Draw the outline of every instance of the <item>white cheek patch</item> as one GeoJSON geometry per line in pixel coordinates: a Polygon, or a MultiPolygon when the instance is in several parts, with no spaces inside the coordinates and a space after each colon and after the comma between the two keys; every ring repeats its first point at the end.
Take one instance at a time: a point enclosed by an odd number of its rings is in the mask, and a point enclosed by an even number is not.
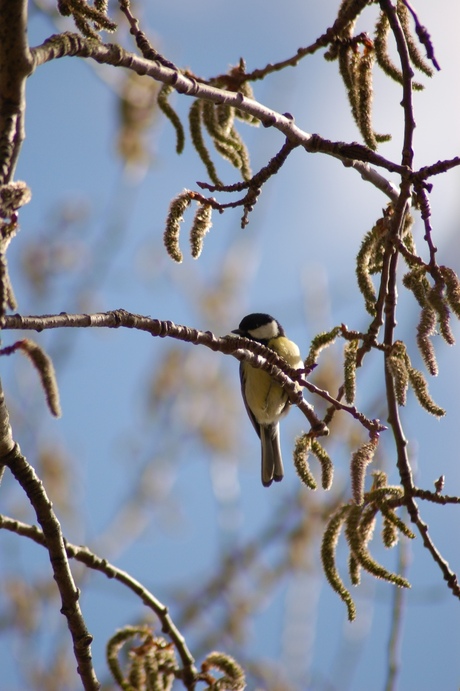
{"type": "Polygon", "coordinates": [[[269,340],[275,337],[279,334],[278,324],[274,321],[268,323],[254,329],[248,330],[251,337],[257,340],[269,340]]]}

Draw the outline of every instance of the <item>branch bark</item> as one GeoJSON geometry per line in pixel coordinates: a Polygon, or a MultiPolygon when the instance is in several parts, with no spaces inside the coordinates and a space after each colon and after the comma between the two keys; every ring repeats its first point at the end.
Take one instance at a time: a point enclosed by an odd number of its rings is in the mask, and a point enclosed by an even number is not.
{"type": "Polygon", "coordinates": [[[0,184],[5,184],[12,179],[22,143],[25,137],[24,126],[25,104],[25,88],[26,80],[33,70],[33,62],[27,41],[27,0],[0,0],[0,184]]]}
{"type": "MultiPolygon", "coordinates": [[[[194,665],[194,658],[187,647],[185,639],[172,620],[167,607],[163,604],[148,590],[138,581],[129,574],[110,563],[104,558],[98,556],[86,547],[75,545],[65,541],[65,548],[67,556],[76,560],[90,568],[103,573],[107,578],[116,580],[124,585],[140,598],[144,604],[152,610],[158,617],[162,625],[162,632],[169,636],[173,642],[184,666],[182,677],[188,688],[192,686],[197,675],[197,671],[194,665]]],[[[5,516],[0,515],[0,527],[25,537],[46,548],[47,542],[44,532],[36,526],[23,523],[5,516]]]]}
{"type": "Polygon", "coordinates": [[[295,125],[292,117],[288,114],[283,115],[238,92],[217,88],[164,65],[160,62],[147,60],[125,50],[116,44],[104,43],[72,33],[63,33],[49,38],[41,45],[31,49],[35,69],[39,66],[54,59],[75,56],[94,60],[100,64],[104,64],[131,69],[141,76],[145,75],[173,87],[178,93],[237,108],[255,117],[266,127],[273,127],[283,133],[293,144],[301,146],[311,153],[321,152],[339,159],[348,167],[352,167],[366,180],[382,191],[390,199],[395,200],[398,194],[394,185],[369,164],[374,164],[391,172],[402,174],[406,171],[404,167],[394,163],[375,153],[366,147],[357,143],[331,142],[322,138],[318,135],[305,132],[295,125]]]}
{"type": "Polygon", "coordinates": [[[14,443],[2,391],[0,388],[0,424],[2,435],[0,443],[0,466],[8,467],[28,497],[43,531],[44,540],[49,556],[55,580],[60,593],[62,605],[61,613],[65,616],[72,637],[74,652],[83,686],[88,691],[97,691],[100,687],[92,664],[91,649],[92,636],[87,630],[78,601],[80,593],[74,582],[66,554],[64,540],[59,522],[52,508],[52,504],[47,495],[43,485],[32,467],[21,453],[18,445],[14,443]]]}
{"type": "Polygon", "coordinates": [[[34,316],[9,315],[4,318],[4,329],[23,329],[41,331],[45,329],[94,327],[99,328],[132,328],[147,332],[156,337],[168,337],[198,345],[202,345],[216,351],[231,355],[240,361],[245,360],[255,367],[263,369],[282,385],[292,403],[298,407],[308,420],[315,436],[328,435],[327,425],[317,417],[312,406],[304,399],[299,389],[299,384],[314,394],[321,397],[333,406],[350,414],[356,419],[370,432],[379,432],[385,429],[377,420],[369,420],[353,406],[348,406],[335,399],[327,392],[313,385],[302,377],[303,371],[294,370],[286,365],[285,361],[268,348],[254,341],[238,337],[217,337],[210,332],[203,332],[195,329],[130,313],[121,308],[107,313],[88,314],[70,314],[62,313],[58,315],[34,316]]]}

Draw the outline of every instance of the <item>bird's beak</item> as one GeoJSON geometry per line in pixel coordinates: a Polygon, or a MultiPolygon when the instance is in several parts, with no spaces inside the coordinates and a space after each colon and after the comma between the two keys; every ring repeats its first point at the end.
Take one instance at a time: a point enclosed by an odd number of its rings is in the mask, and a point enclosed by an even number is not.
{"type": "Polygon", "coordinates": [[[231,333],[234,334],[238,335],[242,335],[242,333],[240,329],[234,329],[236,330],[232,330],[231,333]]]}

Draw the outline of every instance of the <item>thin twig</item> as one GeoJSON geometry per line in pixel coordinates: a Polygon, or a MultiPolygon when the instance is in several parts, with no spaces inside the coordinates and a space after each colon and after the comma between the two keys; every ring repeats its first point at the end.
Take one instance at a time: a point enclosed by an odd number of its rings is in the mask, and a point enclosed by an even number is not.
{"type": "Polygon", "coordinates": [[[255,367],[264,369],[278,382],[283,386],[291,401],[302,411],[309,421],[315,434],[327,434],[327,428],[316,416],[312,407],[303,399],[298,385],[301,380],[301,371],[294,370],[286,365],[286,362],[273,351],[254,341],[238,337],[228,336],[219,338],[210,332],[204,332],[167,321],[162,321],[135,314],[120,309],[111,312],[88,315],[82,314],[66,314],[24,317],[20,315],[10,315],[5,317],[5,329],[21,329],[41,331],[45,329],[93,327],[104,328],[131,328],[145,331],[156,337],[168,337],[198,345],[202,345],[214,351],[232,355],[239,360],[245,360],[255,367]]]}
{"type": "Polygon", "coordinates": [[[415,22],[416,32],[419,39],[424,46],[426,50],[427,56],[432,62],[434,66],[438,71],[441,69],[435,57],[434,53],[434,49],[432,44],[430,35],[425,27],[421,24],[415,11],[412,7],[408,0],[403,0],[405,5],[411,14],[415,22]]]}
{"type": "Polygon", "coordinates": [[[67,327],[69,328],[94,327],[118,328],[122,327],[138,329],[149,333],[153,336],[168,337],[198,345],[204,345],[212,350],[232,355],[240,361],[245,360],[255,367],[263,369],[282,385],[291,400],[304,414],[309,421],[315,434],[320,435],[328,433],[326,425],[317,418],[311,405],[303,399],[298,387],[299,384],[329,402],[336,408],[349,413],[371,432],[378,432],[387,429],[376,420],[370,420],[353,406],[345,405],[326,392],[302,378],[302,371],[291,369],[275,352],[256,342],[248,339],[231,337],[218,338],[210,332],[204,332],[184,326],[176,325],[171,322],[164,322],[135,314],[120,309],[111,312],[88,315],[80,314],[65,314],[41,316],[27,316],[13,315],[5,317],[5,329],[23,329],[40,331],[46,329],[67,327]]]}
{"type": "Polygon", "coordinates": [[[440,493],[427,490],[423,490],[415,487],[413,494],[414,496],[424,500],[443,505],[450,504],[460,504],[460,496],[444,495],[440,493]]]}
{"type": "Polygon", "coordinates": [[[337,410],[341,410],[348,413],[357,420],[371,433],[378,433],[388,429],[376,419],[372,420],[369,419],[365,416],[354,406],[341,403],[341,399],[343,396],[343,387],[340,388],[337,398],[332,397],[328,392],[305,380],[301,380],[301,382],[310,392],[319,396],[331,404],[332,407],[337,410]]]}
{"type": "Polygon", "coordinates": [[[413,140],[414,130],[416,125],[413,113],[412,96],[413,92],[412,81],[414,75],[411,66],[409,53],[406,39],[397,13],[395,7],[390,0],[380,0],[380,6],[387,16],[396,42],[396,45],[400,60],[403,78],[403,98],[401,104],[404,110],[404,137],[402,153],[402,164],[409,172],[412,168],[413,162],[413,140]]]}
{"type": "Polygon", "coordinates": [[[297,127],[290,116],[281,114],[238,92],[218,88],[200,81],[191,76],[165,66],[158,61],[150,61],[129,52],[115,44],[104,43],[72,33],[66,33],[51,37],[41,45],[31,49],[35,68],[48,61],[66,56],[76,56],[93,59],[100,64],[107,64],[128,68],[140,75],[146,75],[160,82],[171,85],[178,93],[233,107],[245,112],[258,119],[266,127],[273,127],[281,132],[296,146],[302,146],[311,153],[322,152],[339,159],[346,165],[355,168],[364,180],[368,181],[379,189],[391,199],[395,199],[397,195],[394,185],[369,164],[374,164],[391,172],[403,173],[404,169],[399,164],[389,161],[362,145],[339,142],[330,142],[316,135],[310,134],[297,127]]]}
{"type": "MultiPolygon", "coordinates": [[[[428,532],[428,527],[421,518],[417,504],[414,498],[416,490],[407,450],[407,441],[404,434],[395,393],[394,381],[387,367],[385,367],[385,380],[388,410],[388,421],[392,429],[397,452],[397,464],[404,493],[404,502],[412,522],[416,525],[422,537],[424,545],[440,568],[444,578],[455,596],[460,598],[460,589],[456,575],[450,568],[448,563],[441,555],[435,546],[428,532]]],[[[396,324],[397,284],[397,271],[398,253],[395,248],[401,236],[404,220],[411,194],[410,174],[402,177],[400,196],[395,206],[384,257],[389,257],[385,307],[384,343],[389,349],[394,341],[394,331],[396,324]]],[[[381,9],[387,14],[395,38],[403,74],[404,139],[402,154],[402,162],[410,173],[413,161],[413,138],[415,123],[412,108],[412,72],[405,38],[394,5],[388,0],[380,0],[381,9]]]]}
{"type": "Polygon", "coordinates": [[[68,561],[60,525],[42,483],[31,466],[20,452],[19,448],[16,444],[11,451],[0,459],[2,464],[8,467],[27,495],[42,528],[44,537],[55,579],[61,597],[62,605],[61,612],[66,618],[73,642],[74,654],[78,665],[77,670],[82,680],[83,688],[89,691],[97,691],[100,687],[92,662],[91,649],[92,637],[86,627],[79,604],[79,591],[75,584],[68,561]]]}
{"type": "MultiPolygon", "coordinates": [[[[86,547],[78,546],[65,541],[65,550],[68,557],[73,558],[90,568],[101,572],[109,578],[114,579],[123,584],[140,598],[144,604],[156,614],[162,625],[162,632],[169,636],[174,644],[183,664],[183,679],[189,689],[191,685],[196,677],[197,671],[194,665],[194,658],[188,649],[184,638],[169,615],[168,608],[164,605],[138,581],[126,572],[114,566],[105,559],[98,556],[86,547]]],[[[37,526],[26,524],[8,517],[0,515],[0,529],[5,529],[33,540],[38,544],[46,547],[47,543],[44,533],[37,526]]]]}
{"type": "Polygon", "coordinates": [[[434,175],[442,174],[456,167],[460,166],[460,156],[455,157],[451,159],[440,160],[431,165],[422,167],[417,171],[413,173],[413,179],[424,180],[434,175]]]}
{"type": "Polygon", "coordinates": [[[434,245],[432,237],[433,235],[431,221],[431,208],[426,189],[423,183],[416,183],[415,189],[420,206],[422,219],[424,223],[425,231],[424,239],[428,245],[430,256],[430,269],[433,270],[436,265],[436,259],[437,247],[434,245]]]}

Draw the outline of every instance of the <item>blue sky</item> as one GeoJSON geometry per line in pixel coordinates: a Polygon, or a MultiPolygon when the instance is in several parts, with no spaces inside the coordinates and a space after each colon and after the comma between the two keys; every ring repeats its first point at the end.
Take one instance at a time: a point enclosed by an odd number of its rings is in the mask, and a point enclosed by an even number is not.
{"type": "MultiPolygon", "coordinates": [[[[314,334],[345,321],[350,328],[366,328],[366,315],[354,281],[354,259],[362,236],[374,223],[387,199],[336,160],[296,151],[278,177],[267,185],[245,231],[240,230],[238,210],[217,217],[197,263],[188,254],[187,220],[182,233],[183,265],[173,265],[161,243],[170,198],[207,176],[189,141],[181,158],[174,154],[174,134],[169,123],[159,118],[149,140],[153,164],[143,175],[126,170],[115,152],[116,106],[111,73],[79,60],[66,58],[40,67],[28,82],[26,138],[17,173],[32,188],[33,202],[21,212],[21,231],[11,247],[10,266],[21,313],[126,310],[225,334],[249,311],[272,311],[305,353],[314,334]],[[82,214],[81,222],[60,230],[60,269],[42,298],[23,280],[23,261],[29,243],[46,242],[62,203],[82,214]],[[234,286],[219,314],[209,324],[206,303],[215,289],[227,255],[234,286]]],[[[72,477],[71,504],[82,509],[86,520],[66,526],[69,541],[89,544],[142,581],[176,613],[174,598],[177,586],[196,592],[225,549],[258,535],[276,511],[282,513],[298,483],[288,459],[293,440],[306,424],[296,410],[283,425],[282,437],[287,469],[285,481],[267,491],[259,485],[259,444],[241,409],[229,406],[230,424],[238,435],[238,459],[206,456],[192,429],[207,417],[221,425],[220,401],[188,397],[167,407],[161,419],[150,419],[145,407],[150,370],[163,359],[169,344],[142,334],[120,331],[40,334],[37,338],[55,357],[64,415],[60,421],[49,420],[34,376],[25,365],[7,373],[7,395],[20,402],[13,418],[15,437],[33,464],[38,441],[67,449],[72,477]],[[139,483],[148,495],[133,524],[115,519],[126,498],[139,483]]],[[[355,592],[360,617],[348,625],[343,605],[321,576],[318,545],[313,551],[316,561],[262,599],[245,637],[247,650],[279,665],[293,689],[383,689],[393,587],[369,579],[355,592]]],[[[336,2],[267,2],[235,0],[229,13],[227,3],[178,1],[173,5],[160,1],[144,10],[145,26],[168,58],[204,77],[224,72],[243,55],[249,70],[286,57],[311,42],[333,22],[336,2]]],[[[406,595],[400,689],[432,689],[435,673],[439,689],[458,688],[459,609],[419,539],[409,547],[411,592],[406,595]]],[[[460,56],[456,34],[460,11],[456,2],[433,3],[418,1],[418,12],[431,33],[442,70],[415,99],[417,166],[458,154],[458,79],[460,56]]],[[[255,98],[278,111],[293,113],[299,127],[334,140],[359,140],[335,66],[318,54],[255,86],[255,98]]],[[[441,473],[447,474],[446,493],[459,494],[460,473],[457,464],[458,350],[438,343],[440,376],[429,384],[435,398],[449,413],[441,422],[431,419],[410,400],[402,418],[421,486],[429,488],[441,473]]],[[[103,644],[113,630],[143,613],[133,597],[98,574],[84,591],[82,606],[95,640],[93,649],[98,672],[103,676],[103,644]]],[[[456,242],[459,178],[457,171],[436,178],[431,200],[439,262],[459,270],[460,260],[456,242]]],[[[380,150],[384,156],[400,160],[401,116],[399,87],[376,77],[376,130],[392,132],[394,139],[380,150]]],[[[238,391],[237,362],[218,354],[181,346],[179,353],[187,382],[198,372],[217,377],[238,391]]],[[[460,562],[451,536],[460,526],[457,508],[421,507],[437,545],[458,573],[460,562]]],[[[247,127],[245,132],[254,171],[264,164],[283,144],[279,133],[247,127]]],[[[46,560],[37,547],[18,547],[11,537],[6,543],[11,565],[46,571],[46,560]]],[[[402,294],[397,337],[411,339],[418,316],[411,297],[402,294]]],[[[360,376],[360,405],[370,405],[381,364],[376,358],[360,376]]],[[[4,637],[0,641],[0,667],[7,673],[7,691],[22,688],[8,660],[11,651],[4,637]]],[[[29,32],[31,44],[41,43],[53,30],[47,21],[34,17],[29,32]]],[[[336,448],[337,482],[346,482],[349,450],[336,448]]],[[[5,480],[2,512],[13,511],[19,493],[5,480]]],[[[40,643],[46,650],[59,635],[59,615],[50,615],[51,638],[40,643]]],[[[395,556],[377,548],[376,556],[395,569],[395,556]]],[[[226,183],[237,178],[225,162],[219,167],[226,183]]],[[[183,117],[190,102],[177,96],[172,100],[183,117]]],[[[417,245],[423,246],[423,227],[417,218],[415,230],[417,245]]],[[[319,490],[311,502],[327,502],[327,494],[319,490]]],[[[201,632],[185,631],[192,647],[201,632]]],[[[346,569],[346,550],[340,549],[342,568],[346,569]]],[[[16,335],[4,335],[6,346],[16,335]]]]}

